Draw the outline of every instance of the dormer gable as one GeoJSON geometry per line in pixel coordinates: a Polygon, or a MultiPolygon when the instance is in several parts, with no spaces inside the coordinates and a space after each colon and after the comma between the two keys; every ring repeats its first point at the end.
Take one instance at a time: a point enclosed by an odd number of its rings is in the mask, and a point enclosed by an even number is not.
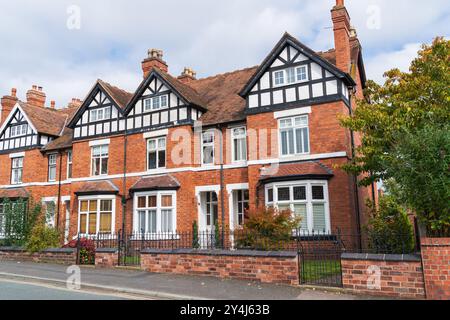
{"type": "Polygon", "coordinates": [[[293,106],[308,105],[341,100],[349,104],[349,88],[353,87],[355,83],[349,74],[344,73],[331,63],[287,33],[281,39],[260,66],[241,92],[240,95],[247,100],[246,113],[255,113],[287,108],[293,106]]]}
{"type": "Polygon", "coordinates": [[[123,113],[123,111],[131,95],[127,92],[111,85],[99,79],[91,90],[89,94],[68,125],[68,127],[73,129],[73,136],[74,140],[84,139],[121,133],[125,131],[126,127],[126,122],[123,113]]]}
{"type": "Polygon", "coordinates": [[[127,128],[128,132],[136,132],[192,123],[197,120],[206,110],[206,104],[198,93],[192,88],[157,68],[153,68],[152,70],[139,86],[124,112],[127,118],[127,128]]]}

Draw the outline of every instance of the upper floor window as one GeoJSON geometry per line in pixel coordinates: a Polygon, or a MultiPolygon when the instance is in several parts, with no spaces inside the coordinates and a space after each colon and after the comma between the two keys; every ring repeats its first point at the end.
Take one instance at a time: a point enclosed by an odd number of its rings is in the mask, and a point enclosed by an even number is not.
{"type": "Polygon", "coordinates": [[[105,108],[95,109],[90,111],[90,121],[92,122],[106,120],[111,118],[111,107],[103,107],[105,108]]]}
{"type": "Polygon", "coordinates": [[[247,159],[247,138],[246,129],[245,127],[241,127],[239,128],[233,128],[232,131],[232,145],[233,143],[232,150],[233,162],[237,162],[246,161],[247,159]]]}
{"type": "Polygon", "coordinates": [[[109,146],[107,145],[104,145],[100,146],[96,146],[92,147],[92,176],[107,175],[108,171],[109,146]]]}
{"type": "Polygon", "coordinates": [[[149,139],[147,145],[148,159],[147,161],[149,170],[153,169],[162,168],[166,167],[166,137],[160,137],[162,138],[149,139]]]}
{"type": "Polygon", "coordinates": [[[308,116],[299,116],[297,117],[287,118],[279,120],[280,140],[280,147],[281,155],[284,156],[309,153],[309,135],[308,120],[308,116]]]}
{"type": "Polygon", "coordinates": [[[214,140],[215,142],[214,136],[214,132],[210,131],[206,132],[203,132],[202,137],[202,164],[208,165],[210,164],[214,164],[214,140]]]}
{"type": "Polygon", "coordinates": [[[308,66],[305,65],[297,67],[293,67],[283,70],[275,71],[274,74],[274,86],[279,86],[292,84],[300,82],[307,81],[308,79],[307,71],[307,67],[308,66]]]}
{"type": "Polygon", "coordinates": [[[158,109],[167,108],[168,106],[168,96],[166,95],[160,95],[162,96],[158,96],[150,98],[144,100],[144,107],[145,111],[158,110],[158,109]]]}
{"type": "Polygon", "coordinates": [[[10,135],[11,139],[13,137],[23,136],[26,135],[28,127],[28,125],[26,124],[21,124],[23,125],[12,126],[10,129],[10,135]]]}
{"type": "Polygon", "coordinates": [[[48,181],[50,181],[51,182],[56,180],[57,161],[57,155],[55,154],[50,154],[48,160],[48,181]]]}
{"type": "Polygon", "coordinates": [[[73,162],[72,155],[73,157],[72,151],[68,151],[67,154],[67,178],[70,179],[72,178],[72,168],[73,162]]]}
{"type": "Polygon", "coordinates": [[[13,158],[12,161],[11,183],[12,184],[20,184],[22,183],[23,169],[23,165],[24,157],[20,157],[16,158],[13,158]]]}

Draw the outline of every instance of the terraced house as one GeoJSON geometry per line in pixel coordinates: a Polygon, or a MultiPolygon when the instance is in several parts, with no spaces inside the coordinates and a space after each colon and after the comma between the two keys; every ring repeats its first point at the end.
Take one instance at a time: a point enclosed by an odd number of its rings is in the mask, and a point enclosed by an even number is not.
{"type": "MultiPolygon", "coordinates": [[[[365,220],[364,198],[375,197],[375,188],[357,188],[357,178],[344,173],[338,166],[352,159],[354,147],[360,142],[358,136],[340,126],[338,116],[351,114],[356,106],[355,98],[363,98],[365,76],[361,45],[342,0],[331,11],[334,30],[335,48],[325,52],[316,52],[286,32],[259,66],[199,79],[189,67],[179,77],[171,74],[160,50],[152,49],[142,63],[143,80],[132,94],[100,80],[95,83],[83,102],[75,99],[65,108],[46,107],[46,96],[41,87],[35,86],[26,93],[26,101],[19,101],[16,90],[1,99],[0,158],[0,199],[32,198],[43,202],[52,217],[49,222],[64,230],[66,242],[78,234],[114,233],[121,230],[157,233],[191,229],[196,220],[200,230],[212,230],[216,221],[232,229],[246,223],[247,210],[263,206],[274,206],[282,209],[289,208],[296,214],[302,216],[302,229],[306,231],[331,231],[339,228],[347,233],[357,233],[365,220]]],[[[0,203],[0,222],[4,222],[0,203]]]]}

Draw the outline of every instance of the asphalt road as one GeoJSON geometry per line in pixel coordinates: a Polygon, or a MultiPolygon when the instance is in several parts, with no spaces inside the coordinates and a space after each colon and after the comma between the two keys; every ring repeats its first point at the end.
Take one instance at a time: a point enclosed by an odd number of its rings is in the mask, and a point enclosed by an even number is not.
{"type": "Polygon", "coordinates": [[[112,295],[104,295],[79,291],[75,291],[64,289],[54,288],[42,285],[28,284],[12,281],[6,281],[0,280],[0,300],[124,300],[124,298],[112,295]]]}

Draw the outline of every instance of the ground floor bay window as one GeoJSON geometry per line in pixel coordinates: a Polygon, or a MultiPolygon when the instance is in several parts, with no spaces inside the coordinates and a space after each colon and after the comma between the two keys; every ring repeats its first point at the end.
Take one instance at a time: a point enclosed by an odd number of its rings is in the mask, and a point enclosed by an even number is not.
{"type": "Polygon", "coordinates": [[[152,235],[157,236],[167,234],[173,234],[176,230],[177,226],[176,215],[176,191],[153,191],[151,192],[145,192],[135,193],[134,198],[134,220],[133,227],[134,233],[139,234],[152,235]]]}
{"type": "Polygon", "coordinates": [[[96,196],[92,197],[79,197],[79,205],[78,232],[83,235],[108,234],[113,234],[115,231],[115,196],[96,196]]]}
{"type": "Polygon", "coordinates": [[[282,182],[267,184],[265,188],[267,206],[273,206],[281,210],[289,210],[302,218],[300,227],[302,231],[312,233],[327,233],[331,231],[328,195],[328,185],[326,181],[318,181],[306,181],[282,182]]]}

